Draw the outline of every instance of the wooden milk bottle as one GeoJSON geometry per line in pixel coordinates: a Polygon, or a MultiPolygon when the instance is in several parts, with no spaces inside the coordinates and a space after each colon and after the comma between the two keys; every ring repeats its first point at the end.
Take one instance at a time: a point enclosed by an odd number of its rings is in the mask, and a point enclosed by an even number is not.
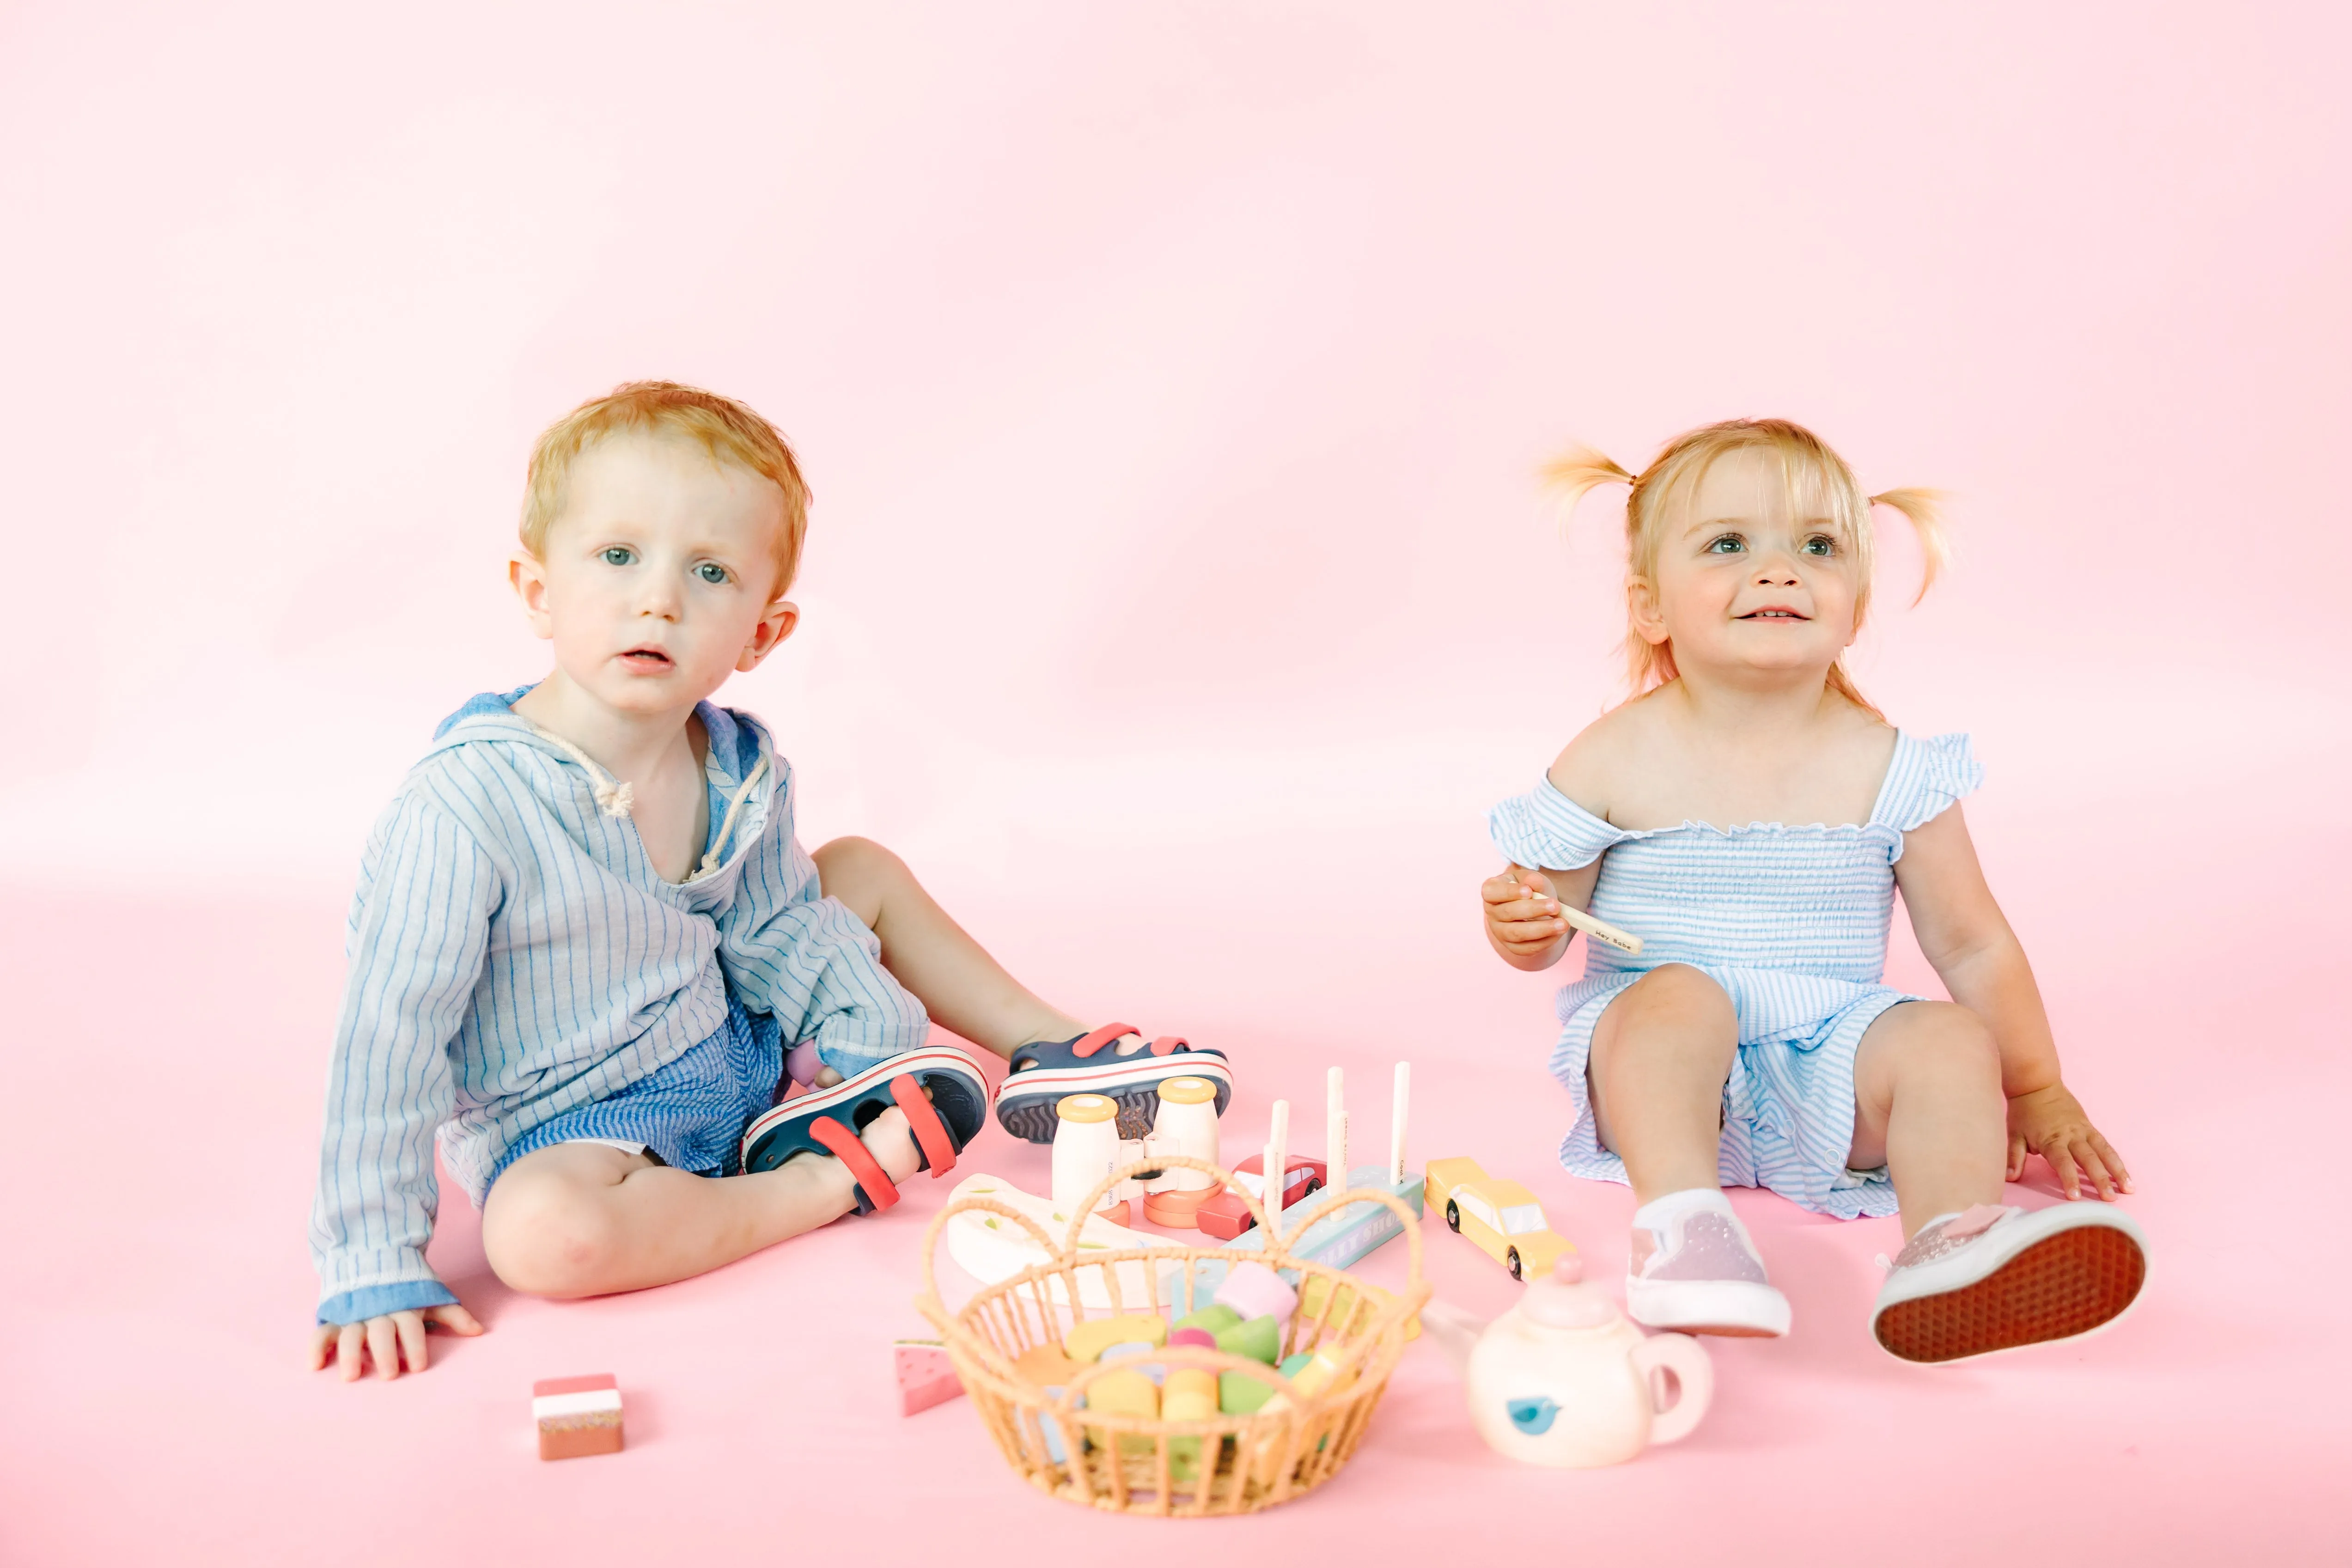
{"type": "MultiPolygon", "coordinates": [[[[1118,1104],[1107,1096],[1082,1093],[1066,1096],[1057,1102],[1058,1123],[1052,1147],[1051,1199],[1057,1208],[1075,1208],[1119,1163],[1121,1140],[1117,1126],[1118,1104]]],[[[1125,1207],[1115,1197],[1116,1188],[1105,1194],[1101,1210],[1125,1207]]]]}

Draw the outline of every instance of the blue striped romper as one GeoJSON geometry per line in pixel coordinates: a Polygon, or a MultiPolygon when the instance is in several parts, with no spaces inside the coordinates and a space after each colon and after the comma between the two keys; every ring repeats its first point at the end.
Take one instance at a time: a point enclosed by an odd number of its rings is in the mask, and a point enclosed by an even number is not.
{"type": "Polygon", "coordinates": [[[1576,1118],[1559,1152],[1565,1169],[1580,1177],[1625,1183],[1622,1161],[1601,1145],[1589,1097],[1587,1065],[1594,1026],[1611,1001],[1651,968],[1675,962],[1699,969],[1724,988],[1738,1016],[1738,1053],[1725,1089],[1718,1177],[1727,1185],[1764,1186],[1811,1211],[1842,1218],[1893,1215],[1898,1206],[1885,1172],[1847,1169],[1854,1122],[1853,1063],[1864,1031],[1889,1006],[1920,998],[1881,984],[1903,834],[1931,820],[1981,782],[1965,734],[1919,739],[1901,732],[1869,820],[1858,826],[1754,824],[1726,830],[1689,820],[1672,829],[1622,830],[1584,810],[1546,781],[1492,809],[1488,824],[1495,847],[1519,866],[1569,871],[1602,858],[1589,906],[1594,915],[1644,939],[1638,957],[1586,939],[1584,977],[1560,989],[1555,1008],[1563,1028],[1549,1064],[1573,1099],[1576,1118]]]}

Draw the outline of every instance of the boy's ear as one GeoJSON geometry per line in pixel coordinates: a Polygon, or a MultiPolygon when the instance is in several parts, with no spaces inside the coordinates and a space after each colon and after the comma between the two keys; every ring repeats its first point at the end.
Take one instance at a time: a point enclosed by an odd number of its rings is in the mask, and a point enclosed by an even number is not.
{"type": "Polygon", "coordinates": [[[543,563],[525,550],[519,549],[509,557],[509,580],[521,603],[528,621],[536,636],[543,640],[552,637],[551,616],[548,609],[546,573],[543,563]]]}
{"type": "Polygon", "coordinates": [[[789,637],[796,627],[799,617],[797,606],[786,600],[777,599],[768,605],[739,657],[735,668],[739,673],[752,670],[783,641],[789,637]]]}
{"type": "Polygon", "coordinates": [[[1636,634],[1652,646],[1666,643],[1670,635],[1661,615],[1655,585],[1649,578],[1628,577],[1626,584],[1629,620],[1636,634]]]}

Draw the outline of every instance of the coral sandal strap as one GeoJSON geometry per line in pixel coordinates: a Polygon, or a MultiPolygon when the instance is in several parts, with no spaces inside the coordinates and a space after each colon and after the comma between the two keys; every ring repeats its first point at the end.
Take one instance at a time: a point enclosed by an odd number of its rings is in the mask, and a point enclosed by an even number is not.
{"type": "Polygon", "coordinates": [[[899,1073],[889,1081],[892,1096],[906,1116],[935,1179],[953,1168],[957,1158],[953,1140],[929,1097],[912,1074],[899,1073]]]}
{"type": "Polygon", "coordinates": [[[1181,1037],[1168,1036],[1155,1038],[1150,1043],[1149,1053],[1153,1056],[1166,1056],[1177,1050],[1189,1047],[1189,1042],[1181,1037]]]}
{"type": "Polygon", "coordinates": [[[1096,1029],[1074,1043],[1072,1048],[1074,1056],[1082,1059],[1089,1058],[1106,1047],[1129,1035],[1140,1033],[1134,1026],[1123,1023],[1111,1023],[1096,1029]]]}
{"type": "Polygon", "coordinates": [[[898,1203],[900,1195],[897,1187],[859,1138],[830,1116],[820,1116],[809,1124],[809,1135],[844,1163],[874,1211],[885,1210],[898,1203]]]}

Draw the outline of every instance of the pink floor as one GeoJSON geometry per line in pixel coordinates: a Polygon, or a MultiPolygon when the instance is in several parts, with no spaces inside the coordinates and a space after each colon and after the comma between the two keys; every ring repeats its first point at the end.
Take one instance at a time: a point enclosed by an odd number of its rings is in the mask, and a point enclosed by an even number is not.
{"type": "MultiPolygon", "coordinates": [[[[2352,1539],[2339,1510],[2348,1365],[2330,1139],[2348,1082],[2315,937],[2298,955],[2289,916],[2312,912],[2341,841],[2299,868],[2281,861],[2264,901],[2286,934],[2266,985],[2225,988],[2202,979],[2222,938],[2186,933],[2141,896],[2099,927],[2053,934],[2042,956],[2074,1079],[2138,1171],[2157,1270],[2139,1312],[2105,1338],[1966,1370],[1920,1371],[1885,1359],[1864,1334],[1875,1253],[1894,1246],[1893,1222],[1825,1223],[1762,1194],[1740,1199],[1797,1310],[1783,1343],[1714,1342],[1719,1404],[1693,1439],[1604,1473],[1514,1469],[1475,1443],[1438,1352],[1413,1346],[1354,1463],[1320,1493],[1249,1522],[1179,1526],[1098,1518],[1030,1492],[1007,1473],[962,1400],[908,1420],[894,1414],[887,1342],[919,1331],[917,1241],[943,1189],[924,1182],[892,1216],[836,1226],[701,1280],[628,1298],[562,1306],[516,1299],[489,1279],[463,1200],[447,1208],[436,1262],[493,1329],[477,1342],[442,1341],[427,1375],[349,1388],[296,1365],[312,1286],[301,1246],[326,1032],[340,973],[338,909],[316,892],[152,905],[19,889],[7,900],[5,950],[15,1041],[0,1068],[20,1194],[0,1220],[12,1277],[0,1345],[0,1558],[9,1562],[684,1562],[877,1551],[874,1562],[1074,1561],[1056,1548],[1146,1554],[1184,1550],[1421,1563],[1621,1550],[1651,1561],[1706,1561],[1730,1537],[1746,1563],[2214,1562],[2343,1562],[2352,1539]],[[525,1413],[533,1379],[610,1370],[627,1391],[630,1448],[619,1458],[551,1465],[535,1460],[525,1413]],[[100,969],[88,934],[100,928],[148,933],[163,961],[145,975],[100,969]]],[[[1562,1099],[1542,1072],[1544,989],[1480,960],[1472,926],[1450,937],[1435,885],[1379,894],[1395,923],[1315,973],[1286,973],[1246,957],[1262,929],[1149,918],[1106,958],[1098,932],[1009,905],[973,909],[974,923],[1043,980],[1230,1047],[1244,1077],[1228,1128],[1254,1142],[1276,1093],[1312,1105],[1328,1062],[1356,1068],[1361,1123],[1383,1117],[1387,1064],[1407,1056],[1419,1074],[1413,1159],[1467,1152],[1531,1184],[1606,1281],[1622,1269],[1626,1194],[1567,1179],[1549,1158],[1562,1099]]],[[[1516,1289],[1464,1241],[1433,1231],[1426,1263],[1439,1295],[1485,1313],[1516,1289]]],[[[969,1160],[1034,1187],[1045,1181],[1044,1153],[991,1130],[969,1160]]],[[[2260,920],[2252,902],[2206,895],[2216,921],[2260,920]]],[[[1366,1271],[1394,1280],[1405,1258],[1391,1246],[1366,1271]]]]}

